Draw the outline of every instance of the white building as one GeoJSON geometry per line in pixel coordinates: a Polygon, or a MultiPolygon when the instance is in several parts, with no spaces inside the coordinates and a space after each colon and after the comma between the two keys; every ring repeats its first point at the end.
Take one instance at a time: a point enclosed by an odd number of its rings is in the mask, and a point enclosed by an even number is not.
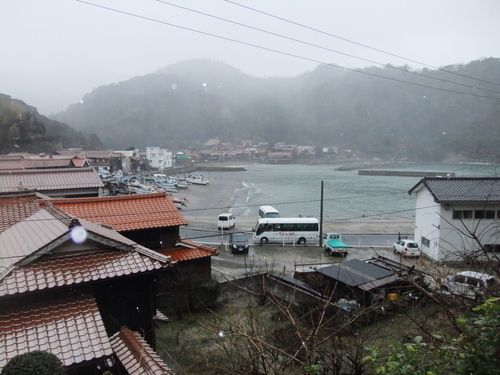
{"type": "Polygon", "coordinates": [[[152,167],[160,170],[165,169],[172,168],[173,165],[172,152],[165,149],[161,149],[158,147],[146,147],[146,157],[149,162],[149,165],[152,167]]]}
{"type": "Polygon", "coordinates": [[[416,208],[414,237],[421,245],[422,253],[429,258],[438,262],[462,262],[470,260],[488,261],[492,259],[499,260],[500,254],[500,177],[468,178],[464,177],[454,178],[426,177],[409,190],[409,194],[416,194],[416,208]]]}

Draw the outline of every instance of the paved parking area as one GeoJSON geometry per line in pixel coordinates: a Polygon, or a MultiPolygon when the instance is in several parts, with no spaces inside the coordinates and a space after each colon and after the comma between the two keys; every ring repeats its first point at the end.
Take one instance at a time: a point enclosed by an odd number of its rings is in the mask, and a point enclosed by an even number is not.
{"type": "Polygon", "coordinates": [[[261,272],[271,272],[281,274],[292,275],[294,270],[303,271],[312,268],[338,263],[350,259],[366,260],[374,257],[381,256],[398,261],[410,266],[415,265],[417,269],[428,267],[428,261],[424,259],[415,259],[403,258],[398,254],[394,254],[391,247],[363,247],[350,249],[347,257],[327,255],[322,247],[314,246],[299,246],[252,245],[247,255],[239,254],[231,254],[230,249],[222,246],[218,246],[219,255],[212,258],[212,274],[218,281],[230,280],[261,272]]]}

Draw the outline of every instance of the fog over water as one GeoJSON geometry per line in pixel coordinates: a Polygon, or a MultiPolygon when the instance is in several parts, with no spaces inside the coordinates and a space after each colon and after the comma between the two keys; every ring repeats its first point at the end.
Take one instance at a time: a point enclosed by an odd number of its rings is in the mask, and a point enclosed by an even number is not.
{"type": "MultiPolygon", "coordinates": [[[[321,184],[323,180],[323,214],[325,222],[330,218],[357,218],[365,216],[389,216],[412,217],[415,212],[415,196],[407,193],[421,178],[390,176],[360,176],[357,171],[334,171],[341,165],[282,165],[248,164],[245,172],[211,172],[211,178],[229,178],[241,181],[245,187],[236,191],[232,212],[237,216],[257,216],[259,205],[273,205],[284,217],[299,216],[320,216],[321,184]]],[[[376,170],[395,170],[441,172],[455,173],[457,177],[474,176],[494,176],[494,165],[454,164],[422,164],[402,163],[383,166],[376,170]]]]}

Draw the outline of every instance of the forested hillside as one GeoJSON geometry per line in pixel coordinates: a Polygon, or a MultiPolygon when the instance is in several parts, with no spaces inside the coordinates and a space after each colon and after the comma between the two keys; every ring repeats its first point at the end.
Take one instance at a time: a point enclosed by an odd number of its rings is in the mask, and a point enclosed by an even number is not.
{"type": "Polygon", "coordinates": [[[117,148],[155,146],[177,148],[214,138],[231,143],[244,139],[316,146],[337,146],[384,158],[436,161],[451,159],[479,159],[496,152],[500,139],[500,59],[488,58],[463,65],[451,65],[438,70],[425,69],[416,71],[406,67],[373,67],[352,71],[328,65],[318,66],[315,70],[293,78],[258,78],[247,75],[224,63],[206,60],[191,60],[177,63],[162,69],[155,73],[112,85],[100,87],[85,96],[82,102],[70,106],[68,110],[52,117],[85,132],[96,133],[107,146],[117,148]]]}
{"type": "Polygon", "coordinates": [[[99,139],[96,135],[87,135],[72,128],[66,124],[57,121],[51,120],[44,116],[39,114],[35,107],[30,106],[18,99],[13,99],[9,96],[4,94],[0,94],[0,154],[6,154],[12,152],[26,152],[35,153],[44,152],[49,153],[63,148],[80,147],[84,145],[89,149],[100,149],[101,145],[99,139]]]}

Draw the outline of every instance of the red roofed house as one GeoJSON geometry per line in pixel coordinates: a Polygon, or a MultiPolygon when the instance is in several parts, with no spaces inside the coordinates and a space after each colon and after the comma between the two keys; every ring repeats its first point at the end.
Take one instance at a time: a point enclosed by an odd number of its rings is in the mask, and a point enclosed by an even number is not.
{"type": "Polygon", "coordinates": [[[108,225],[126,237],[149,248],[171,257],[172,262],[176,262],[180,272],[193,274],[206,281],[211,281],[211,257],[218,254],[213,248],[180,238],[179,227],[188,223],[171,199],[164,191],[159,193],[119,196],[83,198],[40,200],[40,205],[44,207],[50,204],[69,214],[92,222],[96,222],[108,225]]]}
{"type": "Polygon", "coordinates": [[[156,313],[155,280],[158,271],[171,265],[169,257],[144,247],[106,227],[73,217],[52,206],[42,209],[0,233],[0,370],[14,356],[36,350],[48,351],[57,356],[68,370],[68,374],[101,374],[107,370],[122,374],[172,374],[153,351],[155,340],[153,318],[156,313]]]}

